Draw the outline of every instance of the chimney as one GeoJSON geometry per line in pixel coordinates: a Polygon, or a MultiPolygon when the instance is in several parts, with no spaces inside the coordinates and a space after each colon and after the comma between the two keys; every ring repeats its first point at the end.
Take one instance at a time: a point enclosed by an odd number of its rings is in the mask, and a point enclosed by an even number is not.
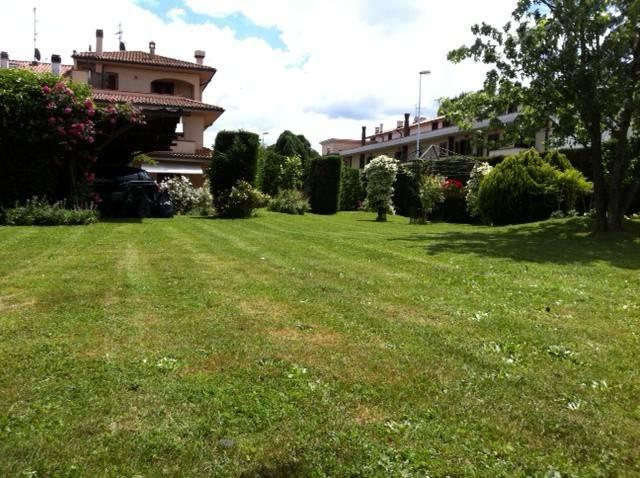
{"type": "Polygon", "coordinates": [[[366,143],[366,126],[362,126],[362,133],[361,140],[361,144],[363,147],[366,143]]]}
{"type": "Polygon", "coordinates": [[[403,126],[404,122],[402,120],[398,120],[397,122],[396,129],[400,129],[404,127],[403,126]]]}
{"type": "Polygon", "coordinates": [[[7,52],[3,51],[1,52],[0,53],[0,68],[8,68],[9,66],[9,56],[7,52]]]}
{"type": "Polygon", "coordinates": [[[380,123],[379,129],[380,133],[383,133],[384,129],[383,131],[383,123],[380,123]]]}
{"type": "Polygon", "coordinates": [[[405,113],[404,116],[404,136],[407,137],[410,135],[410,128],[409,124],[410,118],[410,113],[405,113]]]}
{"type": "Polygon", "coordinates": [[[103,38],[104,34],[102,29],[97,29],[96,32],[96,47],[95,51],[98,55],[102,54],[103,50],[103,38]]]}
{"type": "Polygon", "coordinates": [[[155,56],[156,43],[154,41],[150,41],[149,44],[149,52],[152,57],[155,56]]]}
{"type": "Polygon", "coordinates": [[[61,59],[60,55],[56,54],[52,54],[51,59],[51,61],[52,73],[57,76],[60,76],[61,59]]]}
{"type": "Polygon", "coordinates": [[[202,65],[205,57],[205,51],[201,50],[196,50],[194,53],[194,57],[195,57],[197,64],[202,65]]]}

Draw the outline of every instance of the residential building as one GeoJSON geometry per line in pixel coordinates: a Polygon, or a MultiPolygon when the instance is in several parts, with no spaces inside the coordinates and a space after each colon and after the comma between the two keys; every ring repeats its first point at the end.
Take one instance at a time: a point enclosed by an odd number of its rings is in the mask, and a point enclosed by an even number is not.
{"type": "Polygon", "coordinates": [[[61,65],[59,55],[52,55],[52,63],[39,63],[20,61],[8,61],[8,67],[26,68],[38,72],[49,71],[78,82],[88,83],[92,87],[94,100],[99,103],[118,102],[128,102],[140,108],[148,115],[161,111],[169,111],[180,118],[174,143],[168,151],[144,151],[155,163],[143,167],[159,180],[167,176],[186,175],[197,187],[204,181],[204,173],[210,162],[211,150],[205,147],[203,140],[204,131],[216,121],[225,110],[221,107],[204,103],[201,96],[211,81],[217,70],[204,64],[205,52],[196,49],[194,62],[157,55],[155,42],[149,42],[149,51],[103,51],[103,30],[96,30],[95,51],[73,52],[74,65],[61,65]]]}
{"type": "MultiPolygon", "coordinates": [[[[409,113],[405,113],[403,120],[399,120],[393,129],[385,129],[383,124],[376,126],[373,135],[367,135],[367,127],[363,125],[360,140],[343,140],[329,139],[321,142],[325,155],[325,148],[335,147],[337,151],[344,159],[346,165],[360,170],[372,159],[380,155],[386,155],[397,159],[402,162],[410,161],[416,158],[418,131],[420,129],[420,151],[423,153],[432,146],[437,146],[439,151],[443,151],[447,154],[457,154],[469,156],[493,156],[511,154],[527,148],[515,145],[494,150],[489,150],[485,147],[474,146],[471,133],[449,123],[444,116],[428,119],[423,118],[415,119],[411,123],[409,113]]],[[[499,118],[505,125],[514,121],[518,115],[517,111],[511,110],[499,118]]],[[[544,131],[536,135],[535,147],[541,151],[544,147],[544,131]]],[[[500,131],[487,131],[487,140],[499,141],[501,135],[500,131]]],[[[488,128],[489,121],[477,121],[473,129],[488,128]]]]}

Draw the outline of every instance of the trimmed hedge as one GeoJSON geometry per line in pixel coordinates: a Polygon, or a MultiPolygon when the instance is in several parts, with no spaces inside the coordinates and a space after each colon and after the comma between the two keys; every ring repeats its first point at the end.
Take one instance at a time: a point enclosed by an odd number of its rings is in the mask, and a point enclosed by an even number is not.
{"type": "Polygon", "coordinates": [[[336,155],[316,158],[311,161],[309,178],[310,182],[310,203],[311,211],[317,214],[334,214],[339,210],[340,204],[340,190],[343,160],[340,156],[336,155]]]}
{"type": "Polygon", "coordinates": [[[214,151],[209,171],[210,185],[215,204],[217,199],[227,193],[240,181],[245,181],[252,185],[254,184],[257,170],[258,151],[260,144],[260,140],[257,134],[241,130],[239,131],[221,131],[217,134],[214,146],[214,151]]]}
{"type": "Polygon", "coordinates": [[[35,198],[26,201],[24,205],[16,205],[15,207],[4,210],[0,209],[0,225],[17,226],[50,226],[73,225],[88,225],[98,222],[99,216],[98,211],[94,209],[66,208],[62,202],[58,202],[50,204],[44,200],[35,198]]]}
{"type": "Polygon", "coordinates": [[[360,208],[366,196],[366,192],[362,180],[362,174],[360,170],[349,167],[344,167],[342,173],[340,196],[340,209],[344,211],[354,211],[360,208]]]}

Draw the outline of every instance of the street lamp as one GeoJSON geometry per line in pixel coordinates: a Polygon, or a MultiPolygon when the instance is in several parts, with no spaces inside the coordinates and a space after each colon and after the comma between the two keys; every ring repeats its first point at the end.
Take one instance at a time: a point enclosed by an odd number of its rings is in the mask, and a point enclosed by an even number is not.
{"type": "Polygon", "coordinates": [[[262,145],[264,149],[265,145],[265,135],[267,135],[270,133],[268,132],[262,132],[262,145]]]}
{"type": "Polygon", "coordinates": [[[430,75],[432,71],[428,70],[424,70],[419,72],[419,92],[417,120],[417,129],[416,152],[416,159],[420,159],[420,130],[421,108],[421,95],[422,79],[423,75],[430,75]]]}

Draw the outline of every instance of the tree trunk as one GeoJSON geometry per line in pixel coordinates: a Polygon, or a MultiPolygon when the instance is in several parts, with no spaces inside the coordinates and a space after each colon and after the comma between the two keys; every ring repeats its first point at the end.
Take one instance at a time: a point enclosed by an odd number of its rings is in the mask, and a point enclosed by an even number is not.
{"type": "Polygon", "coordinates": [[[604,170],[602,162],[602,136],[600,128],[596,127],[591,130],[591,158],[593,175],[594,189],[594,200],[596,212],[595,223],[595,229],[599,232],[605,232],[608,230],[607,215],[607,198],[606,183],[604,175],[604,170]]]}
{"type": "Polygon", "coordinates": [[[630,153],[628,149],[628,132],[631,120],[631,108],[625,108],[620,116],[620,126],[619,130],[614,132],[614,136],[616,140],[614,151],[613,165],[610,166],[611,171],[610,176],[608,196],[608,231],[622,231],[624,220],[625,206],[623,197],[624,189],[623,183],[629,161],[628,154],[630,153]]]}
{"type": "Polygon", "coordinates": [[[377,212],[377,216],[376,221],[379,222],[386,222],[387,220],[387,213],[385,209],[380,208],[377,212]]]}

